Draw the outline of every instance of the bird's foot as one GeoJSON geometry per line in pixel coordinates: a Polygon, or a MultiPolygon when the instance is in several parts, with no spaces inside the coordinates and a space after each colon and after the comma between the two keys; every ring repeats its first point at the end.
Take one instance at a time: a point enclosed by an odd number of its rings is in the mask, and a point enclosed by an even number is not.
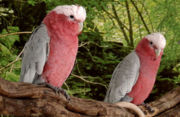
{"type": "Polygon", "coordinates": [[[70,96],[68,94],[63,88],[59,87],[52,86],[51,84],[44,82],[45,83],[40,83],[37,85],[43,85],[54,90],[56,93],[56,94],[60,94],[60,93],[64,95],[69,102],[70,100],[70,96]]]}
{"type": "Polygon", "coordinates": [[[143,103],[142,105],[147,109],[149,113],[154,113],[154,111],[151,106],[150,106],[147,104],[143,103]]]}

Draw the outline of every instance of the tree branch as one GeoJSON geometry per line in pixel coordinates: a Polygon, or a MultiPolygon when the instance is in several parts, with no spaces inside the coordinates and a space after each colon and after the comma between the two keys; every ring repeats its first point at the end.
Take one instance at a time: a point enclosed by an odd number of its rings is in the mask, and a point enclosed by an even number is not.
{"type": "MultiPolygon", "coordinates": [[[[24,48],[23,48],[14,61],[16,61],[20,60],[20,56],[23,54],[24,50],[24,48]]],[[[10,69],[10,71],[11,73],[14,67],[14,64],[13,63],[10,69]]],[[[0,71],[1,71],[1,70],[0,69],[0,71]]]]}
{"type": "MultiPolygon", "coordinates": [[[[149,113],[148,111],[144,111],[149,114],[146,114],[151,117],[159,114],[164,112],[178,104],[180,104],[180,87],[178,87],[168,92],[167,94],[163,95],[163,97],[159,98],[159,99],[149,103],[148,105],[151,106],[154,111],[153,113],[149,113]]],[[[180,117],[180,112],[179,115],[180,117]]]]}
{"type": "Polygon", "coordinates": [[[129,28],[129,32],[130,44],[133,48],[134,46],[133,33],[132,22],[129,8],[128,0],[125,1],[127,13],[128,14],[129,28]]]}
{"type": "Polygon", "coordinates": [[[131,2],[135,8],[137,12],[141,19],[141,21],[142,21],[145,28],[148,33],[150,34],[150,31],[142,15],[137,6],[133,0],[131,0],[131,2]]]}
{"type": "Polygon", "coordinates": [[[180,115],[180,110],[179,112],[180,108],[180,104],[179,103],[176,107],[169,110],[157,116],[158,117],[176,117],[174,116],[179,117],[180,115]]]}
{"type": "Polygon", "coordinates": [[[17,58],[17,59],[9,63],[4,67],[0,68],[0,74],[1,72],[1,71],[8,67],[9,67],[18,61],[22,59],[21,58],[17,58]]]}
{"type": "Polygon", "coordinates": [[[155,31],[153,25],[150,15],[144,4],[144,1],[140,1],[140,2],[142,5],[142,6],[144,9],[148,17],[151,27],[152,31],[154,32],[155,31]]]}
{"type": "Polygon", "coordinates": [[[84,78],[82,77],[84,76],[81,76],[71,73],[71,75],[82,80],[87,83],[98,85],[104,86],[107,90],[107,86],[104,84],[96,82],[94,82],[87,80],[84,78]]]}
{"type": "MultiPolygon", "coordinates": [[[[134,113],[124,108],[119,107],[113,104],[110,104],[103,102],[93,100],[77,98],[72,96],[70,101],[68,101],[63,95],[59,94],[56,94],[53,90],[48,88],[41,85],[35,85],[27,83],[17,82],[10,82],[0,78],[0,114],[3,115],[11,115],[21,117],[25,117],[29,116],[34,117],[70,117],[135,117],[134,113]]],[[[143,106],[140,106],[145,113],[146,111],[147,117],[157,116],[162,117],[163,117],[163,113],[170,115],[174,113],[178,116],[180,116],[179,107],[180,109],[180,87],[178,87],[169,92],[159,99],[149,103],[149,104],[155,111],[152,113],[148,112],[143,106]]]]}
{"type": "Polygon", "coordinates": [[[112,22],[115,27],[115,23],[113,19],[115,18],[112,14],[107,11],[103,6],[102,9],[104,12],[105,12],[112,22]]]}
{"type": "Polygon", "coordinates": [[[0,78],[0,114],[7,115],[11,115],[23,117],[31,116],[32,117],[85,117],[124,117],[128,116],[130,117],[134,117],[134,115],[130,113],[127,109],[121,108],[115,105],[102,102],[93,100],[76,98],[77,97],[71,97],[71,101],[67,101],[63,95],[59,95],[50,89],[43,86],[39,86],[26,83],[18,82],[10,82],[0,78]]]}
{"type": "Polygon", "coordinates": [[[7,36],[14,35],[27,34],[31,34],[33,32],[27,31],[23,32],[17,32],[5,34],[0,35],[0,38],[7,36]]]}
{"type": "Polygon", "coordinates": [[[123,34],[126,41],[128,45],[130,45],[129,40],[127,36],[126,31],[124,29],[123,23],[122,22],[118,16],[114,5],[112,3],[112,9],[116,20],[123,34]]]}
{"type": "MultiPolygon", "coordinates": [[[[110,13],[103,7],[102,8],[102,9],[107,15],[111,20],[113,23],[114,26],[115,24],[113,20],[113,19],[117,19],[114,17],[116,16],[114,16],[110,13]]],[[[122,22],[123,27],[127,30],[130,30],[125,26],[122,22]]]]}

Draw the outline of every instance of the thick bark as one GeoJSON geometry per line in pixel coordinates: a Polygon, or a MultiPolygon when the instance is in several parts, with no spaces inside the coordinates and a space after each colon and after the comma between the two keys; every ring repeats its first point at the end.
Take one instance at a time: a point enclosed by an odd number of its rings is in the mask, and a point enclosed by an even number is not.
{"type": "MultiPolygon", "coordinates": [[[[70,101],[67,101],[63,95],[54,93],[54,91],[50,89],[43,86],[39,86],[26,83],[16,82],[11,82],[4,80],[0,78],[0,114],[7,115],[12,115],[20,117],[20,116],[25,117],[25,116],[40,117],[95,117],[134,117],[135,115],[130,111],[124,108],[121,108],[115,105],[102,102],[93,100],[84,99],[73,97],[72,96],[70,101]]],[[[150,103],[148,104],[153,107],[154,111],[154,113],[150,113],[143,108],[145,107],[140,107],[150,116],[159,115],[157,114],[161,113],[159,116],[161,117],[163,113],[166,113],[170,115],[173,113],[179,114],[178,110],[180,107],[179,105],[174,108],[171,107],[173,107],[179,103],[180,103],[180,87],[177,88],[171,91],[158,100],[157,100],[150,103]],[[169,110],[168,111],[169,108],[173,108],[169,110]]]]}
{"type": "Polygon", "coordinates": [[[148,105],[155,111],[152,113],[146,111],[147,114],[148,112],[148,116],[153,116],[157,115],[161,113],[163,113],[169,109],[177,105],[178,104],[180,104],[180,87],[178,87],[170,91],[166,94],[161,97],[161,98],[149,103],[148,105]]]}
{"type": "Polygon", "coordinates": [[[123,108],[120,108],[114,105],[98,101],[85,99],[75,98],[77,97],[71,97],[71,100],[69,101],[66,100],[63,95],[54,93],[52,90],[43,86],[39,86],[26,83],[22,83],[18,82],[17,83],[4,80],[0,78],[0,114],[7,115],[12,115],[25,117],[26,116],[31,116],[38,117],[36,116],[49,117],[97,117],[95,116],[102,117],[124,117],[128,116],[130,117],[134,117],[134,115],[132,114],[127,110],[123,108]]]}
{"type": "Polygon", "coordinates": [[[167,111],[157,116],[158,117],[180,117],[180,104],[179,104],[174,108],[170,109],[167,111]]]}

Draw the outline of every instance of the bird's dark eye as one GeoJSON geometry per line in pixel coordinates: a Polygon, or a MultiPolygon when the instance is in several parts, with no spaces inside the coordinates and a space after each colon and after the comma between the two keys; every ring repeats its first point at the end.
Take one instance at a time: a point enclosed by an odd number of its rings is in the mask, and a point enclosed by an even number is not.
{"type": "Polygon", "coordinates": [[[153,43],[154,42],[150,41],[150,44],[153,45],[153,43]]]}
{"type": "Polygon", "coordinates": [[[69,16],[71,17],[69,18],[74,19],[74,16],[72,15],[69,16]]]}

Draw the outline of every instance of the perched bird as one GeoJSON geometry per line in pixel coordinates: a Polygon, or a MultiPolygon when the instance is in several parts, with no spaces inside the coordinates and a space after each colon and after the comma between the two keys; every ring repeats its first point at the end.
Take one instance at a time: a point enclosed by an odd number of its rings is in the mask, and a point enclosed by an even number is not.
{"type": "Polygon", "coordinates": [[[136,105],[142,104],[144,101],[149,95],[153,87],[155,82],[156,76],[160,63],[162,54],[163,54],[163,49],[165,48],[166,42],[165,38],[162,34],[158,33],[153,33],[144,37],[138,44],[135,50],[125,57],[117,66],[114,71],[112,75],[112,78],[110,82],[108,92],[107,90],[106,96],[104,101],[107,102],[112,103],[116,103],[121,101],[130,102],[136,105]]]}
{"type": "Polygon", "coordinates": [[[64,5],[62,6],[58,6],[48,13],[46,17],[43,20],[41,25],[35,29],[35,30],[32,34],[29,40],[25,45],[23,55],[21,73],[20,77],[20,81],[25,82],[32,83],[36,84],[47,83],[51,86],[56,88],[60,88],[71,73],[76,58],[78,47],[78,36],[81,32],[83,28],[83,21],[84,23],[86,17],[86,13],[85,9],[81,6],[75,5],[64,5]]]}

